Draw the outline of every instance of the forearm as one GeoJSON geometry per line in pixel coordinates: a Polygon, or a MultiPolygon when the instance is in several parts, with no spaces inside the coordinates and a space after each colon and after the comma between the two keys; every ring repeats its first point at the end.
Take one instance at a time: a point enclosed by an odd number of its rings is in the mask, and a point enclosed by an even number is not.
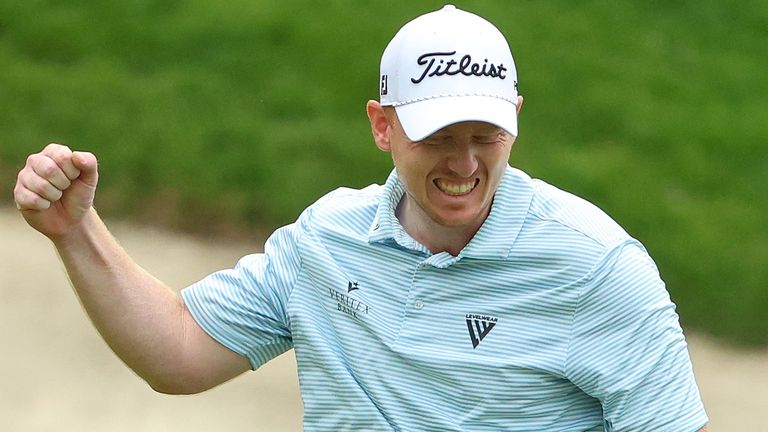
{"type": "Polygon", "coordinates": [[[52,239],[62,260],[79,299],[96,328],[114,352],[132,369],[143,378],[154,388],[163,387],[176,370],[182,370],[177,363],[183,359],[184,307],[179,297],[165,285],[153,277],[132,260],[118,244],[92,208],[76,229],[64,236],[52,239]]]}
{"type": "Polygon", "coordinates": [[[38,153],[29,156],[25,165],[19,172],[14,190],[15,205],[30,226],[52,240],[64,264],[77,295],[98,331],[117,355],[156,390],[168,393],[196,393],[221,383],[249,369],[248,360],[214,340],[196,323],[178,295],[138,266],[119,246],[98,216],[92,206],[98,181],[98,164],[95,156],[87,152],[74,152],[66,146],[51,143],[38,153]]]}

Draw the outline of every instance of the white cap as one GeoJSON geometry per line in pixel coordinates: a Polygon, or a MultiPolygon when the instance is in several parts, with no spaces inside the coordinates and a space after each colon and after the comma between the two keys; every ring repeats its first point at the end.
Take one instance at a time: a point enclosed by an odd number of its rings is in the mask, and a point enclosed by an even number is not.
{"type": "Polygon", "coordinates": [[[478,16],[459,9],[452,5],[446,5],[440,10],[420,16],[404,25],[386,47],[381,60],[380,101],[383,106],[394,106],[405,133],[412,141],[419,141],[445,126],[464,121],[484,121],[498,126],[517,137],[517,73],[509,46],[504,36],[493,24],[478,16]]]}

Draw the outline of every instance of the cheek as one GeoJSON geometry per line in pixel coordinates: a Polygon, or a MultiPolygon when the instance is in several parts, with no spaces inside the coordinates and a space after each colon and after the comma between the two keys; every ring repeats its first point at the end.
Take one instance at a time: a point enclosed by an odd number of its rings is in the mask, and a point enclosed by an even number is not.
{"type": "Polygon", "coordinates": [[[393,151],[392,156],[393,162],[398,170],[398,174],[402,174],[409,177],[424,176],[431,168],[429,157],[421,152],[407,151],[403,152],[399,151],[393,151]]]}
{"type": "Polygon", "coordinates": [[[505,143],[499,146],[499,160],[502,165],[507,165],[509,161],[512,147],[514,140],[505,143]]]}
{"type": "Polygon", "coordinates": [[[427,193],[429,187],[428,182],[430,170],[427,165],[417,160],[410,159],[406,161],[401,159],[395,158],[396,165],[395,166],[398,177],[410,196],[420,197],[427,193]]]}
{"type": "Polygon", "coordinates": [[[508,144],[502,144],[488,148],[487,152],[484,153],[484,160],[490,172],[495,172],[505,168],[509,161],[511,146],[508,144]]]}

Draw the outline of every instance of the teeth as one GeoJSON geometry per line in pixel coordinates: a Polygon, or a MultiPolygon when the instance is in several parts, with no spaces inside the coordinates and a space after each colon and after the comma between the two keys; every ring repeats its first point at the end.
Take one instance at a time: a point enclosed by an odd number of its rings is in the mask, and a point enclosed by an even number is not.
{"type": "Polygon", "coordinates": [[[468,182],[462,183],[448,183],[442,180],[436,180],[436,184],[440,190],[450,195],[458,196],[459,195],[463,195],[469,193],[474,187],[476,183],[475,181],[468,182]]]}

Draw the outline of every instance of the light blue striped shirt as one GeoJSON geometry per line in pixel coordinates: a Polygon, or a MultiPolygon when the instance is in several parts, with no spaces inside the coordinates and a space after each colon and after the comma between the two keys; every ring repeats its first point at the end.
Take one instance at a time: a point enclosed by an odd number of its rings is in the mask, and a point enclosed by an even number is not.
{"type": "Polygon", "coordinates": [[[404,191],[394,171],[383,186],[373,185],[361,190],[337,189],[306,209],[295,223],[277,230],[267,241],[264,253],[244,256],[234,269],[217,272],[181,292],[196,321],[215,339],[249,359],[254,369],[292,347],[296,352],[306,431],[615,431],[693,432],[707,422],[675,308],[654,264],[642,246],[594,205],[508,167],[494,200],[490,215],[470,243],[455,257],[445,252],[433,254],[404,231],[393,212],[404,191]]]}

